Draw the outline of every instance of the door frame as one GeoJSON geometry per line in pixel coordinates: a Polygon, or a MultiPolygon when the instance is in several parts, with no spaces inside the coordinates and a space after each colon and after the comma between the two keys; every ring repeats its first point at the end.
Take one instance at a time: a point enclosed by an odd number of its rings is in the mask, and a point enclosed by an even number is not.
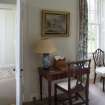
{"type": "Polygon", "coordinates": [[[22,0],[17,0],[16,3],[16,12],[17,10],[16,14],[16,18],[17,16],[16,21],[16,28],[17,26],[16,31],[16,105],[22,105],[23,98],[22,87],[22,74],[21,70],[23,67],[22,68],[23,62],[22,58],[23,59],[22,57],[24,56],[22,56],[23,54],[22,50],[23,46],[22,47],[23,43],[22,45],[23,41],[23,40],[22,36],[23,38],[22,31],[22,5],[21,7],[22,3],[22,0]]]}

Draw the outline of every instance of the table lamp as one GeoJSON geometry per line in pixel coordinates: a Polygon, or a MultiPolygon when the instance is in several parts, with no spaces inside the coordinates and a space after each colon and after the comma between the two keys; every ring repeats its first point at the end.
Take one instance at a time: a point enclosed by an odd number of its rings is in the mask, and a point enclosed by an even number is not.
{"type": "Polygon", "coordinates": [[[51,39],[45,38],[47,39],[43,39],[39,40],[34,49],[35,52],[39,54],[42,54],[43,56],[42,63],[43,61],[43,67],[44,69],[48,69],[49,68],[51,64],[51,60],[49,55],[52,53],[56,52],[56,48],[55,48],[54,44],[51,39]]]}

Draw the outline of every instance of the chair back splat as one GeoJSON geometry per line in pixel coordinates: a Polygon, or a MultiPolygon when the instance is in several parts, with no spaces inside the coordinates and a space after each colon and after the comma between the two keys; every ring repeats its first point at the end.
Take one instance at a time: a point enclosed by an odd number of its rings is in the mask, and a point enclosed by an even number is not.
{"type": "Polygon", "coordinates": [[[96,80],[97,74],[102,78],[100,80],[104,81],[103,82],[103,90],[104,92],[104,87],[105,73],[105,69],[104,56],[104,51],[102,51],[102,50],[98,48],[99,49],[95,49],[97,50],[93,53],[94,67],[95,68],[94,77],[94,85],[96,80]]]}
{"type": "Polygon", "coordinates": [[[93,54],[93,59],[95,64],[95,68],[97,65],[99,67],[104,65],[104,51],[100,50],[102,49],[97,49],[93,54]]]}

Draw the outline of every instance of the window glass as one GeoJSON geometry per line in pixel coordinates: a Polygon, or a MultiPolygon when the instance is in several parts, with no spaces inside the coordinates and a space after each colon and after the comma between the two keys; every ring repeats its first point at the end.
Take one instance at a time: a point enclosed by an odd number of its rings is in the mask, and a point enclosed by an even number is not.
{"type": "Polygon", "coordinates": [[[95,51],[97,47],[97,43],[98,45],[97,40],[99,32],[99,23],[98,18],[99,20],[97,13],[98,13],[97,10],[97,0],[88,0],[88,53],[91,53],[95,51]]]}

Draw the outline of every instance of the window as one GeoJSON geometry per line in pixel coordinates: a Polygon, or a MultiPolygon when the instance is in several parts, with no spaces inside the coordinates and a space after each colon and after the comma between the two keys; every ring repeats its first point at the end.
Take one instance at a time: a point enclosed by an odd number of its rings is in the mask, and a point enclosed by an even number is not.
{"type": "Polygon", "coordinates": [[[98,39],[99,35],[99,26],[100,28],[99,19],[98,10],[99,10],[97,5],[99,0],[88,0],[88,53],[91,53],[95,51],[96,49],[97,47],[98,49],[98,43],[99,43],[98,41],[99,37],[98,39]]]}

